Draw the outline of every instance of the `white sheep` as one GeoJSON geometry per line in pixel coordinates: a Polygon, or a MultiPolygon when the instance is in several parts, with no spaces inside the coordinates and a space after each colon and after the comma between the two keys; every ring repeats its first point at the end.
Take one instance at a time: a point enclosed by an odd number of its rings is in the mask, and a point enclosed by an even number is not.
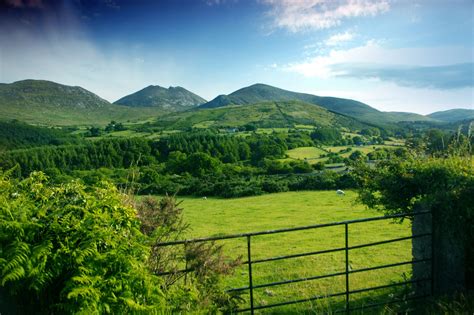
{"type": "Polygon", "coordinates": [[[338,189],[336,192],[338,195],[345,195],[345,192],[341,190],[338,189]]]}
{"type": "Polygon", "coordinates": [[[207,197],[205,196],[201,198],[204,200],[207,200],[207,197]]]}

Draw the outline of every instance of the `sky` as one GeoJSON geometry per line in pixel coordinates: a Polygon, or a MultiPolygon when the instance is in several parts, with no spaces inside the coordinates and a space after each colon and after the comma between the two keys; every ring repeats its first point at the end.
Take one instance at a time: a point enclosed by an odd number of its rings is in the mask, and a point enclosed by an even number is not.
{"type": "Polygon", "coordinates": [[[298,92],[355,99],[383,111],[406,111],[424,114],[454,108],[474,108],[474,1],[468,0],[189,0],[0,0],[0,82],[7,83],[25,79],[42,79],[85,88],[112,102],[149,85],[181,86],[209,100],[220,94],[228,94],[240,88],[256,83],[263,83],[298,92]]]}

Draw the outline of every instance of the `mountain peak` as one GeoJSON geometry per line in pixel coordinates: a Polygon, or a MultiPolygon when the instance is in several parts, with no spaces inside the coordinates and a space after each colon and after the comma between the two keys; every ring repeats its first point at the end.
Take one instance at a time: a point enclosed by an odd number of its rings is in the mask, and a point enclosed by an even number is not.
{"type": "Polygon", "coordinates": [[[57,83],[52,81],[27,79],[25,80],[17,81],[10,84],[6,84],[0,85],[0,98],[3,102],[11,104],[22,104],[26,106],[34,104],[37,106],[54,106],[58,108],[66,107],[67,108],[96,108],[110,105],[110,103],[91,92],[79,86],[70,86],[57,83]]]}
{"type": "Polygon", "coordinates": [[[165,88],[158,85],[149,85],[148,87],[126,96],[113,103],[133,107],[159,107],[170,110],[182,110],[200,105],[206,102],[206,100],[180,86],[165,88]]]}

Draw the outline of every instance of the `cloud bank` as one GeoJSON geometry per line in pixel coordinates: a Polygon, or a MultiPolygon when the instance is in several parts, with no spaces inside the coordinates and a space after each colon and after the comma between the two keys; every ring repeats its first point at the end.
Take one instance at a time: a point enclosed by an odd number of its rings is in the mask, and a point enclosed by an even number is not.
{"type": "Polygon", "coordinates": [[[474,73],[472,59],[472,49],[457,47],[404,48],[387,48],[374,41],[369,41],[363,45],[346,50],[340,49],[333,49],[326,54],[318,55],[303,61],[292,63],[283,67],[287,71],[298,73],[306,77],[313,77],[326,79],[333,77],[365,79],[374,79],[382,81],[392,82],[400,86],[419,88],[444,89],[453,89],[473,86],[474,73]]]}
{"type": "Polygon", "coordinates": [[[360,79],[379,79],[377,80],[392,82],[400,86],[408,87],[438,89],[442,90],[451,89],[456,89],[470,87],[474,86],[474,63],[462,63],[443,66],[415,67],[397,66],[399,67],[389,66],[384,66],[340,64],[332,66],[333,72],[338,73],[336,77],[346,77],[360,79]]]}

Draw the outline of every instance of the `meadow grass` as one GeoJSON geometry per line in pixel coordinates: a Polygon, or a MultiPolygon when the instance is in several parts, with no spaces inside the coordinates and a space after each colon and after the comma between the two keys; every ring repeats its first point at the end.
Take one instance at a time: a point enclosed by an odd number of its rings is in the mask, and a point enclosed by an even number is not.
{"type": "Polygon", "coordinates": [[[316,159],[320,157],[322,155],[326,154],[327,152],[319,148],[315,147],[300,147],[298,148],[292,149],[287,151],[286,153],[290,158],[299,159],[316,159]]]}
{"type": "MultiPolygon", "coordinates": [[[[306,191],[304,192],[289,192],[252,197],[231,199],[178,197],[184,210],[185,220],[191,225],[186,238],[215,236],[316,224],[378,216],[382,215],[356,202],[356,192],[347,191],[345,196],[339,196],[333,191],[306,191]]],[[[252,237],[252,260],[258,259],[335,248],[344,247],[344,225],[326,228],[252,237]]],[[[345,271],[345,255],[342,251],[332,253],[257,264],[253,265],[254,284],[262,284],[272,282],[345,271]]],[[[255,305],[266,305],[284,301],[342,292],[345,288],[345,276],[336,277],[258,289],[254,291],[255,305]]],[[[351,270],[411,260],[411,240],[354,250],[350,251],[349,261],[351,270]]],[[[378,221],[349,225],[349,246],[407,236],[411,234],[409,222],[397,223],[391,220],[378,221]]],[[[402,280],[411,273],[411,267],[407,265],[387,269],[351,274],[350,279],[351,290],[383,285],[402,280]]],[[[340,297],[262,310],[261,313],[269,314],[310,313],[330,312],[344,307],[344,297],[340,297]]],[[[400,291],[386,290],[379,290],[361,294],[354,294],[351,298],[351,307],[388,299],[391,293],[396,294],[400,291]]],[[[246,238],[233,240],[219,241],[230,260],[241,256],[244,262],[247,257],[246,238]]],[[[236,268],[233,275],[225,277],[226,288],[248,286],[248,268],[246,264],[236,268]]],[[[248,291],[241,296],[246,300],[242,307],[248,306],[248,291]]],[[[381,309],[372,311],[379,313],[381,309]]],[[[368,310],[364,314],[372,312],[368,310]]]]}

